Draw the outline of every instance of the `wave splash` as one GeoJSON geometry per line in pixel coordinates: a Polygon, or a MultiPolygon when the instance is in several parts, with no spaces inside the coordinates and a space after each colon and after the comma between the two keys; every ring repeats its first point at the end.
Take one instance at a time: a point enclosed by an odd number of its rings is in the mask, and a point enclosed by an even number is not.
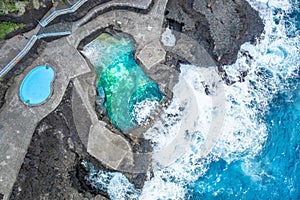
{"type": "MultiPolygon", "coordinates": [[[[201,177],[205,177],[212,166],[211,164],[220,161],[219,167],[225,167],[231,163],[238,161],[243,161],[240,173],[248,175],[251,179],[255,179],[254,173],[248,167],[256,163],[251,162],[263,149],[268,136],[265,114],[269,110],[271,101],[279,92],[291,87],[288,80],[299,77],[299,37],[297,26],[291,26],[288,17],[294,6],[287,1],[273,0],[264,0],[256,1],[250,0],[249,2],[260,14],[265,23],[265,33],[255,46],[247,42],[242,46],[236,64],[224,67],[225,74],[218,74],[216,68],[200,68],[189,65],[181,65],[181,72],[179,82],[174,89],[174,98],[166,112],[152,129],[148,130],[145,137],[153,141],[156,155],[161,152],[178,155],[165,163],[166,158],[154,157],[153,170],[154,177],[147,181],[139,198],[144,199],[186,199],[193,198],[194,183],[201,177]],[[175,143],[180,147],[184,147],[184,152],[175,148],[168,149],[177,138],[179,130],[187,124],[191,125],[183,131],[182,137],[187,142],[183,144],[175,143]],[[186,113],[192,112],[191,107],[198,111],[197,116],[185,117],[186,113]],[[234,84],[230,86],[226,85],[222,79],[226,75],[227,80],[234,84]],[[224,121],[216,125],[212,121],[223,117],[224,121]],[[188,86],[192,92],[188,96],[185,90],[188,86]],[[206,95],[205,88],[209,88],[210,95],[206,95]],[[196,121],[188,121],[194,117],[196,121]],[[243,79],[245,72],[247,76],[243,79]],[[224,99],[224,102],[217,100],[224,99]]],[[[214,191],[214,195],[223,192],[213,190],[211,185],[198,185],[198,189],[201,188],[203,192],[214,191]]],[[[217,176],[215,184],[221,180],[217,176]]]]}

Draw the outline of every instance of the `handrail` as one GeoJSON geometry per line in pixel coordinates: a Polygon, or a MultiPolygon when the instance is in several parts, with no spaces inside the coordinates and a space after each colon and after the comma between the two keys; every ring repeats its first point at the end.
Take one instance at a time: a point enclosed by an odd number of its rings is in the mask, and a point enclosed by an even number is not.
{"type": "Polygon", "coordinates": [[[64,32],[46,33],[38,35],[33,35],[25,46],[22,50],[22,51],[18,53],[16,57],[9,62],[0,72],[0,78],[2,78],[18,63],[30,50],[38,39],[39,39],[47,37],[51,37],[67,35],[71,34],[71,32],[69,31],[65,32],[64,32]]]}
{"type": "Polygon", "coordinates": [[[47,26],[49,23],[57,17],[61,15],[71,13],[75,11],[80,7],[86,2],[89,0],[80,0],[78,1],[74,4],[74,5],[69,8],[58,10],[57,10],[53,12],[41,22],[38,23],[43,27],[47,26]]]}
{"type": "Polygon", "coordinates": [[[44,33],[37,36],[38,38],[39,39],[47,37],[53,37],[57,36],[70,35],[71,33],[71,31],[66,31],[64,32],[60,32],[48,33],[44,33]]]}
{"type": "MultiPolygon", "coordinates": [[[[66,32],[46,33],[38,35],[33,35],[28,42],[21,52],[18,53],[16,57],[9,62],[0,72],[0,78],[2,78],[19,62],[29,51],[38,39],[49,37],[67,35],[71,34],[71,32],[66,32]]],[[[57,17],[64,14],[71,13],[75,11],[86,2],[89,0],[78,0],[74,5],[69,8],[58,10],[53,12],[41,22],[39,22],[40,27],[44,27],[46,26],[53,20],[57,17]]]]}
{"type": "MultiPolygon", "coordinates": [[[[68,30],[67,32],[45,33],[38,35],[33,35],[28,42],[21,52],[19,52],[17,56],[8,63],[0,72],[0,78],[2,78],[20,61],[29,51],[38,39],[44,38],[47,37],[59,36],[68,35],[72,33],[68,30]]],[[[57,17],[61,15],[70,13],[74,12],[86,2],[89,0],[78,0],[74,5],[69,8],[58,10],[57,10],[53,12],[41,22],[39,22],[40,27],[44,27],[46,26],[57,17]]],[[[119,1],[121,2],[113,2],[112,5],[104,5],[98,6],[91,11],[93,12],[89,12],[87,16],[82,19],[78,21],[76,25],[80,26],[81,25],[88,20],[93,17],[93,15],[100,11],[106,8],[106,6],[110,7],[111,6],[123,5],[128,6],[129,2],[125,2],[119,1]]],[[[136,0],[132,0],[133,2],[136,0]]]]}
{"type": "MultiPolygon", "coordinates": [[[[111,7],[129,7],[133,4],[134,4],[136,0],[130,0],[125,1],[119,0],[118,1],[110,2],[105,3],[95,7],[91,10],[82,18],[75,22],[75,26],[77,27],[81,26],[87,22],[96,15],[100,12],[111,7]]],[[[142,9],[140,10],[145,10],[151,5],[152,1],[148,1],[146,5],[140,7],[137,5],[132,6],[133,8],[142,9]]]]}

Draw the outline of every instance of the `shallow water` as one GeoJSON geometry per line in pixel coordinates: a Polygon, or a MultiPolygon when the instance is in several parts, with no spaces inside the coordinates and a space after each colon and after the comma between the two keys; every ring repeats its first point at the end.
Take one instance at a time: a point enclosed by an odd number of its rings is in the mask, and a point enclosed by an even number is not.
{"type": "Polygon", "coordinates": [[[108,115],[111,121],[117,128],[126,133],[136,126],[143,124],[155,107],[154,105],[152,109],[138,109],[137,105],[143,102],[154,102],[159,103],[163,97],[159,89],[157,84],[150,79],[146,75],[134,59],[133,55],[134,49],[131,39],[114,36],[104,33],[83,48],[83,52],[93,65],[98,76],[97,83],[98,93],[100,97],[105,98],[104,106],[107,108],[108,115]]]}
{"type": "Polygon", "coordinates": [[[30,71],[26,76],[22,82],[20,89],[20,97],[25,104],[32,105],[37,105],[42,103],[47,100],[47,99],[50,95],[52,90],[52,84],[51,86],[55,74],[53,69],[49,66],[38,66],[30,71]]]}
{"type": "MultiPolygon", "coordinates": [[[[300,116],[299,53],[299,1],[263,0],[249,0],[250,4],[259,12],[265,24],[265,33],[263,39],[257,41],[257,45],[246,43],[242,46],[236,63],[224,68],[229,79],[236,83],[230,86],[226,85],[218,73],[216,67],[205,68],[189,65],[181,65],[181,72],[178,83],[174,88],[174,97],[170,105],[158,121],[145,133],[145,137],[153,141],[153,172],[146,182],[142,191],[136,191],[139,198],[144,200],[165,199],[291,199],[300,199],[300,168],[299,164],[300,156],[300,145],[299,120],[300,116]],[[243,82],[235,82],[240,80],[240,75],[247,71],[247,76],[243,82]],[[205,87],[208,87],[211,95],[206,95],[205,87]]],[[[119,194],[117,190],[110,190],[109,195],[113,197],[119,194]]],[[[119,195],[117,199],[126,199],[126,195],[119,195]]]]}

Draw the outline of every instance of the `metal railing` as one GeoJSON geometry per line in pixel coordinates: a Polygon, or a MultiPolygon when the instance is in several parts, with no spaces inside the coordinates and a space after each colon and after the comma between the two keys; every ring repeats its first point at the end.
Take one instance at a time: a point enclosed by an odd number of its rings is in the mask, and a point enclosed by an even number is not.
{"type": "Polygon", "coordinates": [[[47,17],[43,21],[39,22],[40,26],[44,27],[46,26],[57,17],[61,15],[70,13],[74,12],[86,2],[89,0],[80,0],[78,1],[74,4],[74,5],[69,8],[58,10],[57,10],[53,12],[47,17]]]}
{"type": "MultiPolygon", "coordinates": [[[[0,72],[0,78],[2,78],[19,62],[30,50],[38,39],[44,38],[47,37],[51,37],[67,35],[71,34],[70,30],[66,32],[44,33],[39,35],[33,35],[28,42],[21,52],[18,53],[17,56],[12,59],[0,72]]],[[[78,0],[74,5],[69,8],[58,10],[57,10],[53,12],[41,22],[39,22],[40,26],[43,27],[47,26],[47,25],[57,17],[61,15],[71,13],[75,11],[80,7],[86,2],[89,0],[78,0]]]]}
{"type": "Polygon", "coordinates": [[[37,40],[42,38],[49,37],[62,36],[71,34],[71,33],[69,30],[68,32],[64,32],[46,33],[38,35],[33,35],[30,39],[26,45],[22,50],[22,51],[18,53],[16,57],[9,62],[0,72],[0,78],[2,78],[18,63],[30,50],[36,42],[37,40]]]}

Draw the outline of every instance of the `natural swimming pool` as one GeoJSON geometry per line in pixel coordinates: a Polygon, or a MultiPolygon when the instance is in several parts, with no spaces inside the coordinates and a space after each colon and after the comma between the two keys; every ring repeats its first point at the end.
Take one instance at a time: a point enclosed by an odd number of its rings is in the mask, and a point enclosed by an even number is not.
{"type": "Polygon", "coordinates": [[[55,73],[53,69],[49,66],[38,66],[30,71],[26,76],[22,82],[20,89],[20,97],[23,102],[28,105],[38,105],[44,102],[48,99],[51,94],[52,89],[51,86],[54,79],[55,73]]]}
{"type": "Polygon", "coordinates": [[[85,46],[82,52],[90,61],[94,67],[97,74],[97,81],[96,85],[98,89],[98,96],[105,95],[105,101],[104,105],[107,109],[107,113],[113,125],[120,130],[126,133],[136,126],[143,124],[158,103],[162,100],[163,96],[160,91],[158,85],[148,77],[134,59],[134,47],[130,38],[114,36],[104,33],[85,46]]]}
{"type": "MultiPolygon", "coordinates": [[[[220,125],[220,134],[209,154],[203,156],[202,150],[205,134],[211,130],[211,115],[217,116],[218,105],[202,103],[207,96],[203,90],[199,90],[199,83],[205,80],[201,76],[203,70],[198,71],[198,67],[190,65],[184,65],[180,67],[181,72],[179,82],[184,81],[188,82],[194,90],[194,95],[199,99],[198,110],[209,111],[200,113],[198,119],[192,123],[188,133],[191,137],[190,143],[184,154],[173,163],[168,166],[158,165],[154,159],[151,177],[145,183],[142,191],[133,191],[127,183],[127,193],[120,191],[120,185],[110,182],[111,176],[102,181],[103,185],[93,182],[100,175],[105,174],[90,168],[89,181],[99,187],[108,185],[115,186],[107,189],[110,199],[126,199],[128,193],[136,192],[138,199],[148,200],[159,199],[186,199],[190,200],[207,199],[299,199],[300,195],[299,179],[300,169],[299,160],[300,142],[300,108],[299,38],[299,1],[289,1],[273,0],[271,1],[251,1],[253,6],[258,10],[265,21],[265,31],[264,38],[255,45],[246,42],[241,48],[242,52],[248,52],[253,59],[248,63],[244,63],[247,59],[243,56],[239,57],[236,64],[229,66],[225,66],[226,73],[233,80],[238,80],[241,68],[246,68],[248,74],[244,82],[238,82],[230,86],[224,84],[225,101],[223,105],[227,112],[221,113],[224,117],[224,123],[220,125]]],[[[165,112],[170,114],[164,118],[164,123],[156,134],[149,135],[146,139],[151,139],[154,144],[154,153],[168,148],[169,143],[177,135],[177,122],[181,113],[175,102],[173,107],[172,102],[165,112]]]]}

